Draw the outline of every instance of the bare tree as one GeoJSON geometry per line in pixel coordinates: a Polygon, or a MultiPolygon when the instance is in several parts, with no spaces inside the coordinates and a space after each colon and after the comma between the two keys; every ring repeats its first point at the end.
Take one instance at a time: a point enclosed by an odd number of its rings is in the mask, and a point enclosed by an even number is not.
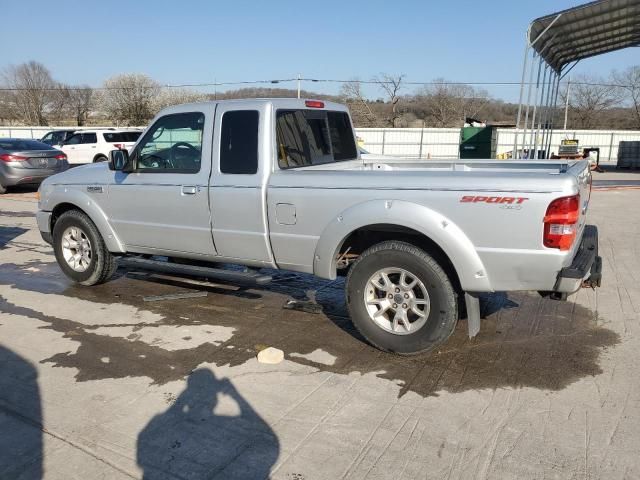
{"type": "Polygon", "coordinates": [[[612,76],[614,83],[618,85],[620,90],[625,99],[630,101],[632,114],[635,128],[640,129],[640,65],[632,66],[622,72],[613,72],[612,76]]]}
{"type": "Polygon", "coordinates": [[[107,116],[116,122],[131,125],[143,125],[154,116],[155,110],[154,103],[161,90],[160,85],[153,79],[143,74],[122,74],[110,78],[104,82],[104,88],[100,100],[101,108],[107,116]]]}
{"type": "Polygon", "coordinates": [[[87,85],[83,85],[79,86],[71,87],[67,89],[68,93],[66,105],[66,110],[74,119],[78,127],[79,126],[84,126],[95,104],[95,97],[94,90],[87,85]]]}
{"type": "MultiPolygon", "coordinates": [[[[9,125],[19,118],[17,118],[11,97],[10,92],[4,91],[0,91],[0,122],[4,123],[8,122],[9,125]]],[[[0,86],[2,86],[1,82],[0,86]]]]}
{"type": "Polygon", "coordinates": [[[380,88],[386,93],[387,100],[391,107],[390,113],[387,117],[387,121],[391,127],[396,127],[401,114],[399,112],[399,105],[400,98],[399,93],[402,88],[402,83],[405,76],[404,74],[394,75],[383,73],[378,77],[376,77],[372,80],[379,84],[380,88]]]}
{"type": "Polygon", "coordinates": [[[47,119],[50,124],[61,124],[70,117],[69,109],[70,97],[70,91],[68,86],[56,83],[54,89],[50,91],[50,102],[48,109],[47,119]]]}
{"type": "Polygon", "coordinates": [[[3,75],[6,86],[10,89],[5,97],[9,109],[13,111],[13,115],[27,124],[34,125],[48,125],[47,117],[57,85],[49,71],[43,64],[34,61],[30,61],[19,65],[8,67],[3,75]]]}
{"type": "Polygon", "coordinates": [[[206,99],[206,95],[187,89],[180,88],[180,89],[163,89],[154,100],[153,105],[154,114],[166,107],[179,104],[202,101],[206,99]]]}
{"type": "Polygon", "coordinates": [[[419,94],[424,100],[427,117],[434,126],[441,127],[447,127],[462,126],[467,117],[477,117],[490,100],[487,91],[477,89],[469,85],[450,83],[443,79],[436,79],[431,86],[425,87],[419,94]]]}
{"type": "Polygon", "coordinates": [[[342,85],[340,93],[344,102],[348,105],[355,124],[364,127],[372,127],[379,126],[380,121],[376,113],[372,110],[370,102],[366,98],[362,91],[361,82],[357,80],[353,80],[342,85]]]}
{"type": "MultiPolygon", "coordinates": [[[[602,78],[583,75],[577,78],[571,84],[569,95],[569,111],[571,118],[571,123],[572,127],[590,129],[595,127],[598,123],[598,118],[601,113],[610,109],[620,103],[620,92],[618,88],[602,78]]],[[[561,103],[565,103],[567,94],[566,89],[560,93],[561,103]]]]}

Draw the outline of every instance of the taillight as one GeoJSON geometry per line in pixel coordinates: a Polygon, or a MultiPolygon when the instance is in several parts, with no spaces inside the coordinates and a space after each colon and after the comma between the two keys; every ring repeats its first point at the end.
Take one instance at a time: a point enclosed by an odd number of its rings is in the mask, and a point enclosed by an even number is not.
{"type": "Polygon", "coordinates": [[[124,144],[120,144],[116,143],[115,142],[114,147],[119,150],[123,150],[124,148],[124,144]]]}
{"type": "Polygon", "coordinates": [[[572,196],[559,198],[551,202],[547,209],[544,219],[544,234],[543,241],[545,247],[552,248],[556,248],[562,250],[569,250],[573,244],[577,234],[577,223],[579,218],[580,198],[579,194],[572,196]]]}
{"type": "Polygon", "coordinates": [[[0,154],[0,160],[7,162],[25,161],[29,158],[27,157],[18,155],[8,154],[0,154]]]}
{"type": "Polygon", "coordinates": [[[306,100],[305,102],[305,106],[312,108],[324,108],[324,102],[316,100],[306,100]]]}
{"type": "Polygon", "coordinates": [[[58,160],[67,160],[67,158],[66,154],[63,153],[56,155],[54,158],[58,160]]]}

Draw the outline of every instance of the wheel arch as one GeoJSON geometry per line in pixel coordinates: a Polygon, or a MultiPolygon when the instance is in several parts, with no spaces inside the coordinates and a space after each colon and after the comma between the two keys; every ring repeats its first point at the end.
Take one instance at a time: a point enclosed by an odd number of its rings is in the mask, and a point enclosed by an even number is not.
{"type": "Polygon", "coordinates": [[[111,226],[106,215],[102,209],[93,202],[83,202],[66,200],[55,205],[51,212],[50,225],[50,231],[52,234],[56,222],[61,215],[70,210],[77,210],[88,216],[95,225],[102,237],[109,252],[118,252],[123,253],[126,251],[123,244],[120,241],[116,233],[111,226]]]}
{"type": "Polygon", "coordinates": [[[422,205],[400,200],[374,200],[350,207],[338,215],[325,229],[321,235],[316,247],[314,259],[314,272],[318,277],[333,279],[337,277],[337,257],[351,246],[353,253],[360,253],[374,244],[387,240],[402,240],[421,248],[437,258],[461,289],[471,291],[491,291],[489,280],[483,264],[470,240],[456,224],[441,214],[422,205]]]}
{"type": "Polygon", "coordinates": [[[337,257],[346,252],[359,255],[369,248],[375,245],[386,241],[393,240],[405,242],[421,249],[430,254],[439,263],[449,276],[458,290],[460,286],[460,281],[459,276],[453,263],[445,251],[435,242],[423,233],[411,228],[402,225],[394,224],[382,224],[378,223],[360,227],[353,231],[344,238],[333,257],[337,257]]]}

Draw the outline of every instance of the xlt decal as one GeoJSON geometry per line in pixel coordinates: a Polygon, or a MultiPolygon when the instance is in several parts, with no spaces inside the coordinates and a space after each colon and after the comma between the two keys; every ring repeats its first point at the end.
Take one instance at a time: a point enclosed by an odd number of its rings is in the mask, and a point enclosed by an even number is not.
{"type": "Polygon", "coordinates": [[[492,196],[463,196],[460,200],[461,203],[480,203],[503,204],[512,204],[516,205],[521,204],[530,199],[529,198],[523,197],[492,196]]]}

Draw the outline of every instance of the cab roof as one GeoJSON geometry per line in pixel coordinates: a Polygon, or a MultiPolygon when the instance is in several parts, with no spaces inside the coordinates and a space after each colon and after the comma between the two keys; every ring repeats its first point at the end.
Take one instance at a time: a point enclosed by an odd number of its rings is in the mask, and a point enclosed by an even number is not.
{"type": "Polygon", "coordinates": [[[188,103],[167,107],[161,112],[170,112],[176,110],[182,111],[185,107],[194,108],[213,105],[238,105],[238,106],[271,104],[278,108],[303,109],[335,110],[338,111],[349,111],[345,105],[338,103],[329,101],[313,99],[281,98],[245,98],[241,99],[230,99],[188,103]],[[317,106],[322,103],[322,106],[317,106]]]}

